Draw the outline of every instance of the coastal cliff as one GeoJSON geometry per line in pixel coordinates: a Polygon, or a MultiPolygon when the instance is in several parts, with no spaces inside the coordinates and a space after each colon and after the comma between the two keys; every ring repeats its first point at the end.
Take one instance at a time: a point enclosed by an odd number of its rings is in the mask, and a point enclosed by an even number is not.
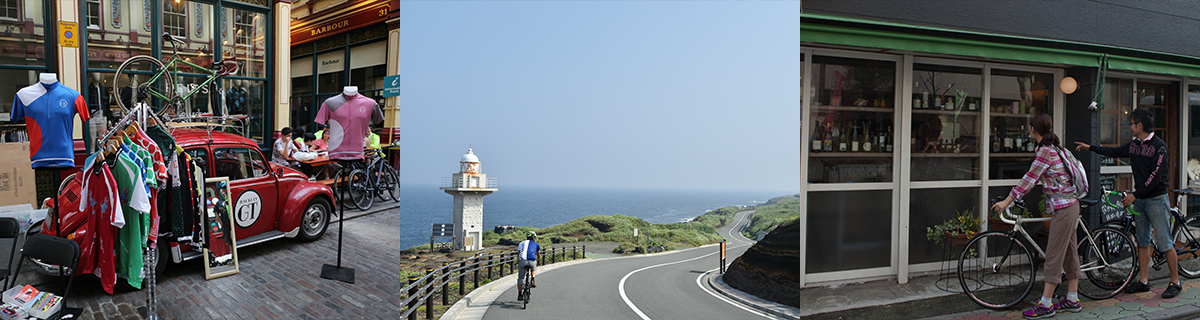
{"type": "Polygon", "coordinates": [[[789,223],[777,227],[749,249],[741,256],[732,262],[723,279],[729,285],[737,289],[764,299],[799,308],[801,286],[799,282],[800,272],[800,260],[799,218],[789,223]]]}

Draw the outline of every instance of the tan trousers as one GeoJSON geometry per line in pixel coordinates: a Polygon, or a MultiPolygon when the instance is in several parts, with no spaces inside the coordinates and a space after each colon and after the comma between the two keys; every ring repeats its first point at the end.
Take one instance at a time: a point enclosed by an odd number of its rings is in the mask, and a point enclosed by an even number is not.
{"type": "Polygon", "coordinates": [[[1080,209],[1079,204],[1075,203],[1066,208],[1055,211],[1052,217],[1047,245],[1045,267],[1044,265],[1045,283],[1060,284],[1063,279],[1061,275],[1065,269],[1066,280],[1080,279],[1080,259],[1078,253],[1078,241],[1076,231],[1080,209]]]}

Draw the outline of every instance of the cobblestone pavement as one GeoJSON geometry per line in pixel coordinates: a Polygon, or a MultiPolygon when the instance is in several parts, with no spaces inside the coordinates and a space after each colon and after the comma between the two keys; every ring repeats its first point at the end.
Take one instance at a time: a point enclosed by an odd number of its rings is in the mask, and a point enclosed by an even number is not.
{"type": "MultiPolygon", "coordinates": [[[[398,207],[355,218],[352,214],[362,213],[347,211],[351,218],[344,222],[343,266],[355,269],[356,284],[319,278],[322,264],[336,264],[339,226],[335,221],[320,240],[304,243],[289,239],[282,239],[238,249],[240,274],[205,281],[203,263],[199,259],[171,265],[159,276],[157,314],[165,319],[380,319],[396,313],[402,300],[399,290],[403,285],[398,266],[390,262],[400,260],[400,250],[392,238],[400,223],[398,207]]],[[[86,309],[80,319],[141,319],[147,306],[145,290],[135,291],[119,279],[115,294],[110,295],[104,292],[94,276],[77,277],[67,300],[67,306],[86,309]]],[[[54,289],[56,279],[31,272],[22,272],[16,283],[52,282],[44,286],[54,289]]]]}
{"type": "MultiPolygon", "coordinates": [[[[1113,298],[1104,300],[1082,302],[1083,310],[1078,313],[1058,313],[1053,319],[1116,319],[1146,315],[1146,318],[1174,318],[1149,316],[1149,313],[1200,303],[1200,281],[1194,280],[1182,279],[1183,291],[1176,297],[1169,299],[1162,299],[1161,294],[1166,288],[1166,279],[1160,279],[1156,281],[1151,281],[1151,286],[1156,287],[1149,292],[1133,294],[1127,294],[1123,293],[1113,298]]],[[[977,312],[969,316],[950,318],[953,319],[989,320],[1023,319],[1022,313],[1025,309],[1016,309],[1007,311],[985,312],[977,312]]],[[[1031,293],[1031,302],[1035,297],[1036,293],[1031,293]]]]}

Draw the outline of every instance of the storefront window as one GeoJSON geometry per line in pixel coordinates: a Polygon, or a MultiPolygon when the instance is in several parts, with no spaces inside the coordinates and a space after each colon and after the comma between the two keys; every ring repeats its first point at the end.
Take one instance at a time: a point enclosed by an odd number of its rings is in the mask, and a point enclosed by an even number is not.
{"type": "Polygon", "coordinates": [[[222,79],[222,86],[225,96],[225,109],[233,115],[246,117],[246,124],[247,134],[250,138],[262,143],[264,136],[264,126],[266,114],[265,104],[266,98],[265,91],[266,81],[243,79],[222,79]]]}
{"type": "Polygon", "coordinates": [[[978,207],[979,188],[957,188],[953,189],[916,189],[911,191],[910,212],[915,213],[910,215],[909,239],[910,243],[909,262],[915,264],[933,262],[954,259],[961,249],[946,248],[949,244],[945,242],[939,245],[927,237],[927,228],[941,224],[946,220],[956,218],[960,212],[970,212],[977,217],[981,212],[978,207]],[[949,255],[946,250],[950,251],[949,255]]]}
{"type": "Polygon", "coordinates": [[[894,142],[893,127],[895,116],[895,62],[831,57],[814,57],[812,65],[815,77],[812,84],[817,91],[817,96],[811,108],[813,125],[808,172],[810,183],[883,182],[892,181],[894,142]],[[815,148],[817,139],[821,139],[820,148],[815,148]]]}
{"type": "Polygon", "coordinates": [[[987,145],[980,142],[981,113],[980,109],[983,89],[982,69],[974,68],[913,64],[913,80],[915,88],[913,94],[912,138],[912,181],[949,180],[979,180],[980,147],[987,145]]]}
{"type": "Polygon", "coordinates": [[[230,35],[221,38],[224,56],[236,56],[239,61],[246,61],[238,75],[240,76],[261,78],[266,77],[265,55],[266,51],[266,14],[236,9],[224,8],[224,25],[228,25],[230,35]]]}
{"type": "Polygon", "coordinates": [[[1033,116],[1042,113],[1053,114],[1053,95],[1054,75],[1047,73],[993,69],[991,77],[989,110],[991,115],[991,132],[988,143],[990,147],[990,179],[1020,179],[1029,168],[1034,158],[1035,143],[1029,135],[1030,121],[1033,116]]]}
{"type": "MultiPolygon", "coordinates": [[[[1189,118],[1185,125],[1186,130],[1182,134],[1186,134],[1187,144],[1187,149],[1186,154],[1188,159],[1184,168],[1186,171],[1187,183],[1186,187],[1193,189],[1200,189],[1200,85],[1188,85],[1187,102],[1189,113],[1189,118]]],[[[1187,202],[1189,206],[1185,214],[1192,214],[1200,211],[1196,207],[1200,206],[1199,196],[1189,196],[1187,202]]]]}
{"type": "Polygon", "coordinates": [[[163,31],[169,33],[174,36],[183,37],[187,37],[187,6],[188,2],[169,0],[164,0],[162,4],[163,13],[162,17],[163,27],[163,31]]]}
{"type": "Polygon", "coordinates": [[[888,190],[869,191],[808,192],[806,251],[806,272],[810,274],[814,273],[849,270],[889,266],[891,258],[892,220],[891,196],[892,192],[888,190]]]}

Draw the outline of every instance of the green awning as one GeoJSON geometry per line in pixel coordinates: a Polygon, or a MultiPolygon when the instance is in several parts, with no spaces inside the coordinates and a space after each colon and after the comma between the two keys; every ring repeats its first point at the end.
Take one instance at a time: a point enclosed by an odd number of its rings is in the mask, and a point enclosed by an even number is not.
{"type": "Polygon", "coordinates": [[[1109,69],[1193,77],[1200,77],[1200,58],[1106,46],[1059,40],[1044,39],[946,29],[814,14],[802,13],[801,41],[806,42],[933,53],[1007,60],[1092,67],[1098,66],[1101,49],[1115,48],[1125,51],[1138,51],[1161,56],[1170,56],[1183,60],[1193,60],[1194,64],[1117,55],[1109,55],[1109,69]],[[1038,42],[1066,44],[1079,50],[1066,49],[977,40],[967,38],[1015,39],[1038,42]],[[890,31],[881,29],[901,30],[905,29],[935,31],[942,34],[950,33],[965,35],[960,38],[913,32],[890,31]],[[841,23],[820,23],[824,21],[841,23]],[[1090,48],[1099,50],[1086,51],[1090,48]]]}

